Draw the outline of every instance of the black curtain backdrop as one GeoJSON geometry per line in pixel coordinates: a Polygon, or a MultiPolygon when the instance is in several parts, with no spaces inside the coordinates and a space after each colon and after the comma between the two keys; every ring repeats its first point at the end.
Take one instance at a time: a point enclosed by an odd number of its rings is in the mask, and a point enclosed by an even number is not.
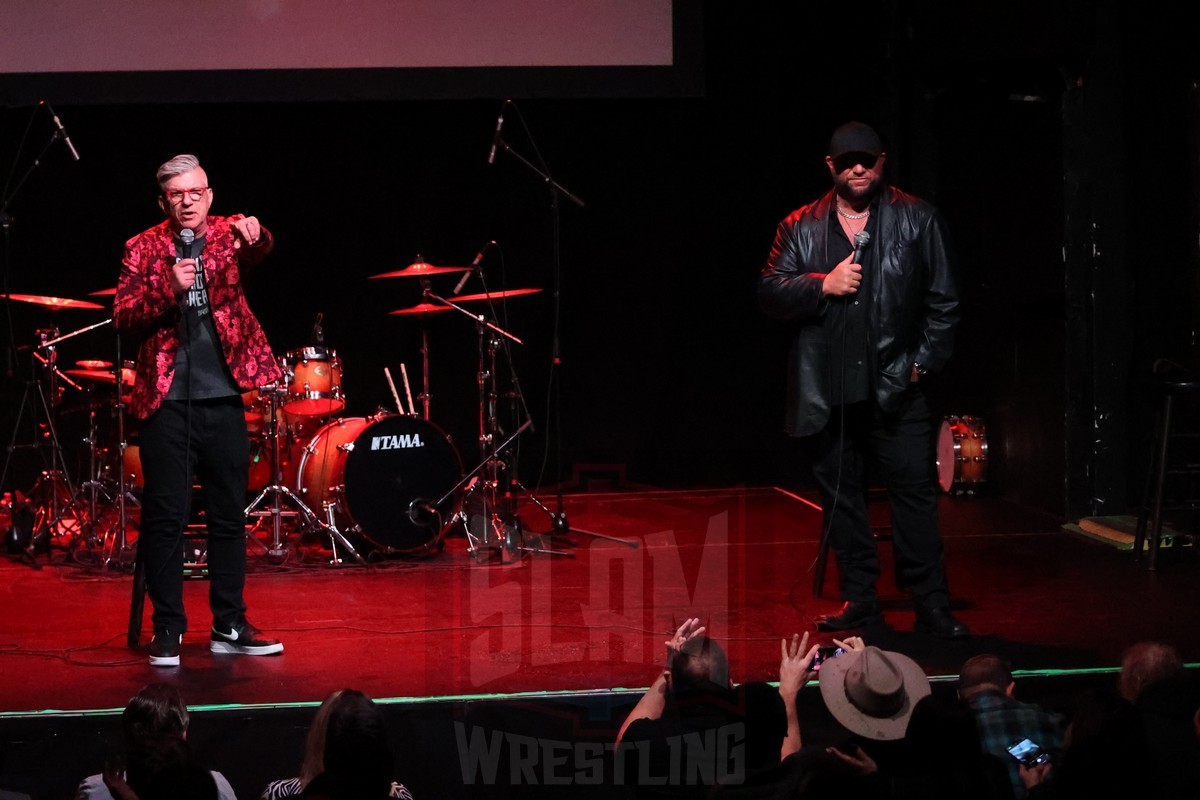
{"type": "MultiPolygon", "coordinates": [[[[1086,32],[1044,14],[1033,34],[997,12],[995,24],[887,3],[851,22],[842,12],[791,3],[712,4],[704,6],[704,95],[662,98],[515,97],[505,121],[505,141],[587,203],[560,202],[561,283],[556,285],[551,197],[541,179],[507,152],[485,161],[502,98],[344,103],[77,105],[56,107],[83,158],[76,164],[58,142],[29,177],[13,205],[6,258],[10,291],[77,298],[115,286],[124,239],[159,221],[153,177],[158,164],[180,151],[199,155],[215,190],[214,212],[255,214],[277,235],[277,251],[247,282],[247,291],[278,355],[309,344],[314,318],[322,313],[326,344],[341,356],[348,417],[393,405],[384,367],[399,381],[401,362],[419,392],[421,319],[387,313],[421,302],[419,283],[410,278],[370,280],[421,258],[436,265],[466,265],[489,239],[499,243],[483,261],[489,289],[541,288],[541,292],[509,299],[502,325],[524,341],[498,369],[507,393],[516,377],[536,428],[521,437],[520,478],[532,488],[558,479],[548,398],[558,286],[563,477],[580,465],[620,465],[632,482],[658,486],[807,483],[807,468],[782,433],[785,330],[759,314],[753,289],[779,219],[829,186],[822,158],[830,131],[850,117],[872,122],[889,138],[891,179],[943,207],[961,251],[965,320],[954,364],[932,387],[941,412],[989,417],[994,479],[1041,505],[1061,509],[1063,385],[1061,93],[1086,62],[1086,32]]],[[[451,434],[468,468],[477,462],[478,345],[472,322],[449,312],[428,319],[433,421],[451,434]]],[[[25,106],[0,110],[0,166],[20,177],[52,131],[42,111],[25,106]]],[[[15,342],[29,345],[40,326],[70,331],[106,318],[106,311],[59,311],[11,304],[15,342]]],[[[63,344],[59,361],[114,357],[115,337],[104,327],[63,344]]],[[[9,378],[3,436],[11,433],[22,383],[9,378]]],[[[63,415],[73,451],[86,414],[63,415]]],[[[458,274],[435,277],[434,288],[449,292],[458,274]]],[[[83,399],[69,390],[61,405],[76,408],[83,399]]],[[[483,291],[475,278],[464,291],[483,291]]]]}

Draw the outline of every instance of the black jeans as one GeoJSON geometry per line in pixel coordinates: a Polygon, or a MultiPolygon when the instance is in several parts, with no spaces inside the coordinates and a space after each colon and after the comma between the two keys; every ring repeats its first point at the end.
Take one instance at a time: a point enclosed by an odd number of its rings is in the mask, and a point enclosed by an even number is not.
{"type": "Polygon", "coordinates": [[[807,449],[821,494],[825,520],[839,569],[841,598],[845,601],[874,602],[881,564],[869,522],[868,493],[874,480],[886,488],[891,511],[896,575],[901,587],[910,591],[921,607],[942,607],[948,604],[943,548],[938,526],[931,413],[922,390],[910,385],[897,412],[885,415],[873,400],[835,407],[824,430],[807,439],[807,449]]]}
{"type": "Polygon", "coordinates": [[[140,454],[145,482],[138,547],[145,571],[148,592],[153,605],[153,626],[156,633],[182,634],[188,626],[183,600],[184,532],[190,516],[193,478],[197,479],[204,490],[206,527],[208,536],[207,565],[210,587],[210,606],[214,623],[226,631],[245,616],[243,595],[246,557],[246,499],[248,480],[249,444],[241,396],[211,400],[167,401],[140,427],[140,454]]]}

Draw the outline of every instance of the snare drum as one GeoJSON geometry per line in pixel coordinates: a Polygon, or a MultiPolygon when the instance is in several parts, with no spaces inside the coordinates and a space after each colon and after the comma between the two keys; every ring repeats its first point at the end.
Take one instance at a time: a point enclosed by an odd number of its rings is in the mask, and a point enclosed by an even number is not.
{"type": "Polygon", "coordinates": [[[335,350],[323,347],[307,347],[290,351],[281,359],[288,391],[283,401],[282,409],[291,415],[325,417],[341,412],[347,403],[341,392],[342,378],[342,364],[335,350]]]}
{"type": "Polygon", "coordinates": [[[938,483],[945,493],[972,494],[987,480],[987,453],[988,449],[985,426],[981,418],[970,416],[948,416],[943,420],[939,433],[937,448],[938,483]]]}
{"type": "Polygon", "coordinates": [[[339,530],[351,538],[362,539],[364,550],[395,554],[420,554],[432,552],[451,524],[461,502],[461,492],[452,491],[463,476],[460,457],[445,433],[428,421],[409,416],[379,416],[337,419],[322,427],[303,451],[296,479],[305,502],[320,516],[325,506],[332,506],[339,530]],[[436,507],[436,515],[427,512],[436,507]]]}

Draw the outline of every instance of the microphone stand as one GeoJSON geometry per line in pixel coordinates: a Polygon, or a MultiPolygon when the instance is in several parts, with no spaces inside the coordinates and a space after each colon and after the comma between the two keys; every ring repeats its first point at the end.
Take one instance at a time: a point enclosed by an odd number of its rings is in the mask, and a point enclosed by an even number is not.
{"type": "Polygon", "coordinates": [[[552,221],[552,255],[554,314],[550,386],[552,390],[552,409],[548,409],[554,433],[555,461],[559,474],[556,483],[556,507],[553,512],[526,490],[532,500],[550,516],[551,528],[549,535],[564,535],[571,532],[624,544],[634,548],[638,547],[638,541],[609,536],[571,526],[564,509],[562,463],[561,404],[558,371],[562,361],[559,333],[561,314],[561,230],[560,197],[564,197],[580,208],[586,207],[584,201],[557,182],[548,172],[548,167],[539,168],[510,146],[498,129],[494,137],[495,146],[512,157],[539,177],[547,187],[549,193],[552,221]]]}
{"type": "MultiPolygon", "coordinates": [[[[8,212],[11,204],[55,142],[65,137],[65,132],[56,129],[6,197],[0,198],[0,225],[4,233],[3,289],[5,308],[5,319],[8,335],[8,343],[6,357],[8,361],[8,377],[19,377],[20,360],[13,322],[10,281],[12,257],[11,236],[14,219],[8,212]]],[[[31,362],[29,378],[25,382],[22,405],[14,425],[13,440],[14,445],[24,407],[28,403],[32,386],[36,384],[48,417],[49,410],[36,377],[36,368],[31,362]]],[[[0,492],[5,488],[13,447],[10,443],[3,470],[0,474],[0,492]]],[[[30,547],[28,553],[35,569],[40,569],[33,554],[35,532],[31,530],[30,547]]],[[[14,172],[20,155],[20,147],[13,159],[14,172]]],[[[60,458],[62,453],[57,446],[57,436],[54,435],[54,444],[60,458]]],[[[12,496],[16,498],[17,492],[13,491],[12,496]]],[[[65,461],[63,465],[65,474],[65,461]]]]}

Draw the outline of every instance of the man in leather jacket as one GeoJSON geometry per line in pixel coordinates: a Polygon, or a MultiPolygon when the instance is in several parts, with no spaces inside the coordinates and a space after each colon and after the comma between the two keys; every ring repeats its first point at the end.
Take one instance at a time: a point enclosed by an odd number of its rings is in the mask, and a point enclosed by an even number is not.
{"type": "Polygon", "coordinates": [[[865,124],[851,121],[833,133],[826,161],[835,185],[831,191],[782,220],[757,290],[765,314],[789,325],[792,339],[787,369],[786,432],[804,439],[825,509],[825,534],[838,559],[842,611],[816,620],[821,630],[846,630],[882,621],[875,585],[881,567],[869,523],[867,490],[876,480],[887,487],[892,512],[894,552],[899,580],[914,597],[918,628],[945,638],[966,637],[968,629],[951,614],[938,521],[933,462],[933,422],[921,382],[927,374],[942,368],[950,356],[959,313],[947,232],[941,214],[929,204],[884,182],[886,156],[877,133],[865,124]]]}

